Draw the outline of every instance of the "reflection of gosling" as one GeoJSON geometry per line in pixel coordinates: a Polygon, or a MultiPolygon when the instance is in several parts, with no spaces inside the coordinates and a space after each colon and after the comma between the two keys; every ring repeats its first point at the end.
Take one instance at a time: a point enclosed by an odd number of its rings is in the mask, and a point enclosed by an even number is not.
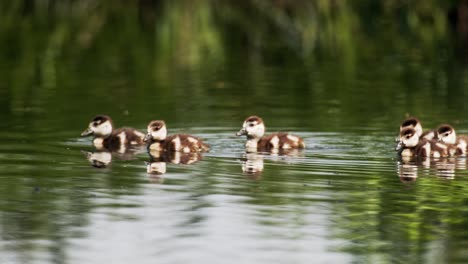
{"type": "Polygon", "coordinates": [[[279,150],[292,149],[300,149],[305,148],[305,144],[302,138],[297,136],[286,133],[274,133],[264,137],[265,130],[265,126],[262,119],[257,116],[251,116],[246,118],[240,131],[235,135],[239,136],[246,135],[247,137],[247,141],[245,145],[247,152],[278,152],[279,150]]]}
{"type": "Polygon", "coordinates": [[[455,159],[455,163],[457,171],[458,170],[463,170],[467,169],[467,159],[465,158],[457,158],[459,159],[455,159]]]}
{"type": "Polygon", "coordinates": [[[98,115],[90,122],[88,128],[80,134],[83,136],[87,136],[94,135],[93,144],[98,149],[106,149],[112,151],[118,151],[122,153],[125,152],[126,147],[133,145],[142,145],[145,136],[143,133],[136,130],[132,128],[122,128],[114,130],[112,121],[110,117],[105,115],[98,115]]]}
{"type": "Polygon", "coordinates": [[[160,175],[166,173],[166,163],[164,162],[148,162],[146,163],[147,167],[147,173],[149,174],[156,175],[160,175]]]}
{"type": "Polygon", "coordinates": [[[161,151],[172,151],[188,153],[193,152],[201,152],[209,150],[209,146],[200,139],[194,136],[185,134],[178,134],[167,136],[167,131],[165,122],[161,120],[155,120],[150,122],[147,128],[147,134],[144,140],[145,142],[149,142],[148,147],[149,150],[161,151]]]}
{"type": "Polygon", "coordinates": [[[247,154],[246,158],[247,158],[242,164],[242,169],[243,173],[250,175],[260,175],[262,172],[264,168],[264,160],[262,155],[259,155],[251,153],[252,154],[247,154]]]}
{"type": "Polygon", "coordinates": [[[111,153],[106,151],[98,152],[92,152],[82,151],[86,156],[87,159],[92,165],[93,166],[97,168],[104,168],[108,166],[112,161],[112,157],[111,153]]]}
{"type": "Polygon", "coordinates": [[[401,182],[415,182],[418,176],[418,166],[414,164],[411,164],[399,163],[397,167],[397,172],[399,176],[401,182]]]}
{"type": "Polygon", "coordinates": [[[436,162],[435,163],[435,167],[437,172],[437,176],[447,179],[454,179],[455,177],[455,170],[456,166],[455,161],[452,157],[452,159],[443,159],[436,162]]]}
{"type": "Polygon", "coordinates": [[[450,144],[456,146],[456,154],[460,156],[466,156],[468,141],[468,136],[464,135],[458,135],[457,137],[455,130],[452,126],[445,124],[440,126],[439,126],[437,130],[437,138],[438,138],[440,142],[442,142],[446,144],[450,144]]]}
{"type": "Polygon", "coordinates": [[[406,157],[420,156],[421,157],[447,157],[456,155],[456,149],[454,146],[448,145],[438,142],[435,140],[420,139],[417,132],[414,128],[406,128],[401,131],[397,144],[396,149],[399,155],[406,157]]]}
{"type": "Polygon", "coordinates": [[[174,164],[192,164],[202,159],[202,155],[199,153],[184,153],[178,152],[160,151],[150,150],[149,153],[150,156],[152,161],[156,161],[167,162],[174,164]]]}

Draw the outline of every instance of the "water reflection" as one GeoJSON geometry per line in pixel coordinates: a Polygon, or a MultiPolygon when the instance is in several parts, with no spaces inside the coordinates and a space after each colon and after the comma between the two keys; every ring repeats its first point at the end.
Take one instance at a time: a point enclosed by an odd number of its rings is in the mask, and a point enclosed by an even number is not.
{"type": "Polygon", "coordinates": [[[415,182],[418,176],[418,166],[412,162],[410,162],[398,161],[397,166],[397,174],[399,175],[400,181],[407,183],[408,182],[415,182]]]}
{"type": "Polygon", "coordinates": [[[162,162],[176,164],[186,164],[184,165],[192,164],[201,160],[202,158],[202,154],[197,152],[185,153],[173,151],[158,151],[152,150],[148,152],[148,153],[150,157],[150,163],[155,162],[162,162]]]}
{"type": "Polygon", "coordinates": [[[166,173],[167,168],[166,163],[188,165],[196,163],[202,159],[201,153],[185,153],[170,151],[163,151],[151,150],[148,152],[150,159],[146,164],[147,172],[153,182],[162,183],[163,179],[162,175],[166,173]]]}
{"type": "Polygon", "coordinates": [[[148,162],[144,162],[146,163],[147,170],[147,174],[149,175],[150,182],[159,184],[163,183],[164,179],[165,178],[161,176],[166,173],[167,168],[166,167],[166,162],[158,161],[150,162],[152,161],[148,162]]]}
{"type": "Polygon", "coordinates": [[[81,151],[84,155],[85,153],[86,158],[91,164],[93,167],[100,168],[104,168],[108,167],[111,164],[112,160],[112,156],[111,152],[107,151],[99,151],[93,152],[85,151],[81,151]]]}
{"type": "Polygon", "coordinates": [[[264,156],[263,154],[251,153],[246,153],[243,158],[242,161],[242,172],[250,177],[254,179],[260,179],[264,168],[264,156]]]}
{"type": "Polygon", "coordinates": [[[456,166],[456,159],[454,159],[448,158],[450,159],[438,159],[433,162],[436,171],[436,175],[441,178],[450,179],[454,179],[455,177],[457,167],[456,166]]]}
{"type": "Polygon", "coordinates": [[[81,152],[85,155],[86,159],[90,162],[93,167],[100,168],[105,168],[111,165],[114,156],[121,160],[131,160],[136,159],[136,156],[144,152],[144,148],[139,148],[135,147],[127,148],[128,147],[122,148],[122,147],[117,151],[110,151],[105,148],[97,148],[93,151],[89,151],[81,150],[81,152]]]}
{"type": "Polygon", "coordinates": [[[434,175],[441,178],[448,179],[454,179],[458,171],[466,170],[467,164],[467,159],[464,157],[436,158],[419,157],[417,158],[400,157],[400,159],[397,163],[397,173],[399,177],[402,182],[414,182],[420,176],[427,176],[434,175]],[[422,175],[418,174],[422,173],[422,175]]]}
{"type": "MultiPolygon", "coordinates": [[[[104,238],[115,243],[130,242],[154,255],[158,253],[146,242],[151,241],[166,245],[162,250],[178,247],[182,242],[193,248],[199,246],[207,261],[213,260],[207,247],[215,244],[215,249],[224,253],[239,245],[235,252],[250,248],[253,235],[259,243],[272,245],[266,250],[248,251],[247,262],[262,263],[255,256],[268,256],[272,248],[285,255],[298,255],[294,249],[282,247],[288,243],[319,244],[324,246],[319,251],[340,263],[352,261],[339,261],[334,257],[341,255],[366,257],[372,254],[379,256],[395,255],[403,263],[411,263],[423,253],[411,253],[411,257],[386,251],[399,242],[411,249],[414,244],[425,244],[438,241],[434,234],[446,234],[451,227],[458,232],[466,228],[466,221],[456,228],[449,223],[456,221],[466,197],[464,187],[467,177],[462,177],[466,164],[463,158],[449,159],[399,160],[395,169],[394,154],[390,147],[391,135],[382,136],[385,132],[359,137],[352,133],[302,133],[310,148],[303,151],[291,151],[279,153],[243,153],[241,144],[226,138],[228,128],[221,132],[204,134],[215,149],[208,154],[186,154],[174,152],[148,152],[143,148],[141,154],[129,152],[125,155],[97,150],[82,152],[93,167],[108,167],[112,165],[112,169],[93,169],[83,158],[80,148],[85,148],[89,142],[83,141],[66,146],[76,150],[71,152],[69,164],[41,163],[23,161],[23,177],[30,181],[25,183],[18,177],[7,177],[18,170],[18,159],[2,159],[5,188],[3,193],[4,211],[13,210],[13,214],[3,214],[4,231],[16,241],[28,234],[37,234],[46,241],[56,241],[43,226],[50,225],[68,238],[73,235],[71,229],[77,228],[82,235],[68,244],[62,242],[65,262],[80,263],[108,253],[97,245],[104,238]],[[25,225],[15,231],[16,218],[36,220],[35,226],[25,225]],[[411,182],[410,188],[401,188],[400,182],[394,178],[396,169],[402,180],[411,182]],[[86,164],[66,172],[66,177],[56,177],[72,164],[86,164]],[[439,181],[434,175],[446,178],[457,175],[456,181],[439,181]],[[226,237],[236,240],[240,244],[222,243],[226,237]],[[37,171],[44,171],[40,182],[35,180],[37,171]],[[56,219],[42,217],[46,214],[57,215],[56,219]],[[213,237],[206,232],[219,232],[219,236],[213,237]],[[146,231],[165,226],[157,232],[146,231]],[[24,186],[17,191],[10,186],[24,186]],[[421,222],[425,229],[415,229],[421,222]],[[245,230],[240,232],[226,233],[230,230],[245,230]],[[149,234],[143,240],[139,234],[149,234]],[[206,241],[207,245],[200,245],[198,241],[206,241]],[[427,207],[427,201],[431,201],[431,207],[427,207]],[[168,237],[174,238],[166,244],[168,237]]],[[[61,148],[49,149],[50,160],[64,160],[65,151],[61,148]]],[[[307,263],[309,250],[305,248],[298,251],[305,260],[297,263],[307,263]]],[[[465,243],[464,237],[451,241],[465,243]]]]}
{"type": "Polygon", "coordinates": [[[156,161],[152,161],[154,162],[146,162],[147,168],[147,173],[151,175],[161,175],[166,173],[166,162],[156,161]]]}
{"type": "Polygon", "coordinates": [[[280,162],[293,163],[294,159],[303,155],[303,150],[293,149],[286,149],[288,150],[281,149],[283,150],[268,152],[262,152],[256,153],[248,152],[243,155],[241,159],[241,166],[243,174],[248,176],[253,179],[260,179],[262,174],[264,170],[264,162],[265,158],[275,162],[280,162]]]}
{"type": "Polygon", "coordinates": [[[293,157],[298,157],[303,155],[304,151],[303,149],[279,149],[281,150],[273,151],[270,153],[272,157],[280,157],[284,158],[293,157]]]}

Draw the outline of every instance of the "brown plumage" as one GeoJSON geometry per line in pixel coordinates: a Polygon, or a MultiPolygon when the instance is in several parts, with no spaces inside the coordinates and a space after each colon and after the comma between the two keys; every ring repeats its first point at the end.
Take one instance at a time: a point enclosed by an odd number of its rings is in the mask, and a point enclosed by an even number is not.
{"type": "Polygon", "coordinates": [[[414,128],[406,128],[401,131],[399,140],[396,149],[401,156],[410,157],[416,156],[421,157],[448,157],[457,155],[457,150],[456,146],[452,145],[446,144],[441,143],[436,140],[430,140],[423,138],[419,138],[418,134],[414,128]]]}
{"type": "Polygon", "coordinates": [[[108,136],[104,138],[103,142],[103,146],[107,149],[111,150],[120,148],[123,145],[129,147],[127,146],[136,145],[140,145],[144,144],[143,140],[144,138],[144,134],[132,128],[124,127],[125,128],[120,128],[112,131],[111,135],[108,136]],[[122,133],[126,136],[124,137],[118,135],[122,135],[122,133]]]}
{"type": "Polygon", "coordinates": [[[456,151],[457,155],[464,156],[466,155],[468,143],[468,136],[466,135],[457,135],[454,128],[450,125],[446,124],[443,124],[438,127],[436,131],[438,140],[448,145],[452,145],[456,147],[456,151]]]}
{"type": "Polygon", "coordinates": [[[250,116],[244,120],[242,127],[236,135],[239,136],[245,135],[247,137],[247,141],[245,145],[247,149],[247,152],[254,152],[258,151],[265,152],[293,149],[300,149],[305,148],[305,144],[302,138],[297,136],[286,133],[275,133],[265,136],[264,137],[265,130],[265,126],[262,119],[257,116],[250,116]]]}
{"type": "Polygon", "coordinates": [[[187,153],[194,152],[202,152],[209,151],[210,147],[197,137],[191,135],[185,134],[178,134],[167,136],[167,131],[166,126],[164,121],[160,120],[154,120],[149,123],[148,128],[148,133],[145,138],[144,141],[148,142],[148,149],[155,151],[171,151],[187,153]]]}
{"type": "Polygon", "coordinates": [[[187,153],[192,152],[205,152],[210,150],[209,146],[201,141],[203,140],[198,138],[191,135],[183,134],[176,134],[168,137],[164,141],[164,148],[169,151],[178,151],[187,153]]]}
{"type": "Polygon", "coordinates": [[[96,148],[99,149],[105,148],[111,151],[119,150],[121,152],[125,151],[126,147],[133,145],[143,145],[144,134],[135,129],[127,127],[117,129],[113,129],[113,124],[112,120],[109,116],[103,115],[98,115],[92,119],[92,120],[89,124],[87,129],[81,133],[81,136],[94,136],[93,143],[96,148]]]}
{"type": "Polygon", "coordinates": [[[264,151],[268,152],[275,148],[282,149],[300,149],[305,147],[305,145],[302,138],[288,134],[289,133],[283,133],[279,132],[281,133],[275,133],[265,136],[264,136],[258,141],[257,146],[258,151],[264,152],[264,151]],[[294,141],[289,138],[292,136],[298,139],[296,140],[298,141],[294,141]],[[275,143],[276,139],[275,140],[276,137],[278,142],[277,144],[275,143]]]}

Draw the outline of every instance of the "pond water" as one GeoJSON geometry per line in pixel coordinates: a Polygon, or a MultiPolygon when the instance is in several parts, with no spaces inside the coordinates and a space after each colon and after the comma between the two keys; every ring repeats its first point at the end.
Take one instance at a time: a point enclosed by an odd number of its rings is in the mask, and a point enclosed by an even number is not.
{"type": "Polygon", "coordinates": [[[114,263],[126,263],[136,259],[141,263],[151,263],[156,259],[161,262],[176,263],[210,261],[261,263],[265,262],[304,263],[313,260],[321,263],[383,261],[411,262],[418,258],[423,262],[439,263],[446,260],[448,252],[464,245],[464,203],[468,181],[467,162],[466,158],[432,160],[429,164],[399,161],[392,150],[393,133],[383,132],[362,133],[346,132],[296,132],[306,140],[307,149],[287,155],[261,154],[244,154],[243,141],[233,136],[235,129],[199,127],[192,131],[212,145],[212,150],[190,164],[166,164],[165,173],[160,175],[148,174],[146,162],[151,160],[145,152],[125,156],[113,153],[110,165],[106,156],[89,156],[82,151],[94,151],[88,140],[78,138],[75,131],[55,133],[32,144],[24,137],[9,133],[2,135],[2,164],[2,263],[45,263],[49,262],[96,263],[107,261],[114,263]],[[107,166],[98,169],[89,162],[92,158],[104,160],[107,166]]]}
{"type": "Polygon", "coordinates": [[[213,1],[141,1],[137,4],[93,5],[85,1],[44,6],[43,1],[18,1],[18,6],[1,4],[0,48],[5,51],[0,60],[0,228],[0,263],[9,263],[405,263],[466,263],[468,238],[468,159],[461,157],[445,159],[400,160],[394,150],[399,123],[408,115],[420,117],[425,128],[432,128],[442,123],[452,123],[460,134],[467,133],[468,75],[463,33],[453,29],[446,17],[452,7],[435,1],[394,7],[370,1],[351,4],[344,1],[329,6],[325,0],[304,6],[298,3],[262,5],[256,0],[238,4],[213,1]],[[189,133],[204,139],[212,148],[209,152],[198,155],[175,155],[169,163],[154,163],[143,147],[124,154],[96,151],[89,138],[79,136],[96,114],[109,114],[117,127],[130,126],[144,131],[150,119],[165,119],[170,133],[189,133]],[[244,153],[244,139],[235,136],[245,118],[255,114],[264,118],[268,132],[289,131],[304,138],[307,149],[286,154],[244,153]],[[149,167],[162,173],[147,173],[149,167]]]}

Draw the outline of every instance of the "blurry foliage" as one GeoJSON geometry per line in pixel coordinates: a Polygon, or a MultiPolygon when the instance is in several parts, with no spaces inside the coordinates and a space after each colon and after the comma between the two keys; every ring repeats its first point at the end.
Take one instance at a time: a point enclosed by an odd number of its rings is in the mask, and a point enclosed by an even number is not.
{"type": "Polygon", "coordinates": [[[384,1],[364,0],[360,1],[330,0],[302,1],[283,0],[215,1],[163,1],[151,0],[129,1],[82,1],[25,0],[0,2],[0,79],[0,116],[54,115],[58,126],[66,121],[71,113],[84,113],[76,118],[85,123],[98,111],[122,117],[128,112],[139,114],[134,124],[148,121],[141,114],[150,110],[160,113],[160,118],[195,120],[202,118],[211,122],[223,122],[228,117],[241,120],[252,113],[276,115],[283,107],[295,117],[308,116],[300,124],[315,128],[334,130],[359,124],[363,126],[379,122],[391,125],[388,120],[402,119],[405,114],[453,117],[445,122],[461,122],[459,114],[466,111],[468,76],[466,72],[466,35],[463,20],[466,1],[414,1],[392,0],[384,1]],[[157,104],[149,104],[149,98],[157,98],[157,104]]]}
{"type": "MultiPolygon", "coordinates": [[[[313,99],[325,105],[310,108],[314,112],[328,112],[340,123],[350,120],[362,122],[339,113],[360,112],[378,108],[391,108],[394,101],[403,100],[401,104],[412,105],[412,94],[417,93],[429,102],[436,96],[439,105],[451,100],[459,105],[464,91],[456,91],[467,81],[459,70],[453,72],[447,63],[459,55],[452,44],[452,32],[446,16],[451,8],[456,7],[456,2],[426,1],[351,1],[339,0],[295,1],[289,0],[267,1],[256,0],[244,1],[161,1],[153,0],[127,1],[61,1],[25,0],[0,2],[0,47],[2,51],[0,67],[2,107],[5,113],[49,112],[48,101],[61,101],[78,96],[102,98],[103,104],[115,104],[142,112],[138,104],[127,101],[131,95],[135,102],[146,100],[148,93],[157,93],[161,99],[160,109],[170,109],[180,96],[189,96],[211,107],[217,107],[217,102],[223,101],[233,108],[244,108],[252,104],[241,93],[253,95],[251,100],[258,100],[267,93],[282,93],[291,104],[302,106],[313,99]],[[214,99],[211,89],[229,91],[227,97],[234,100],[214,99]],[[263,84],[273,74],[281,74],[277,86],[268,87],[263,84]],[[356,104],[363,96],[377,97],[370,105],[356,104]],[[382,85],[368,84],[360,80],[381,80],[382,85]],[[279,73],[271,72],[270,65],[282,69],[279,73]],[[448,84],[452,80],[460,80],[461,83],[448,84]],[[397,85],[402,92],[394,92],[397,85]],[[340,106],[336,110],[330,104],[340,106]]],[[[424,112],[425,108],[413,106],[391,114],[401,116],[407,111],[417,113],[424,112]]],[[[188,105],[181,110],[192,109],[194,105],[188,105]]]]}

